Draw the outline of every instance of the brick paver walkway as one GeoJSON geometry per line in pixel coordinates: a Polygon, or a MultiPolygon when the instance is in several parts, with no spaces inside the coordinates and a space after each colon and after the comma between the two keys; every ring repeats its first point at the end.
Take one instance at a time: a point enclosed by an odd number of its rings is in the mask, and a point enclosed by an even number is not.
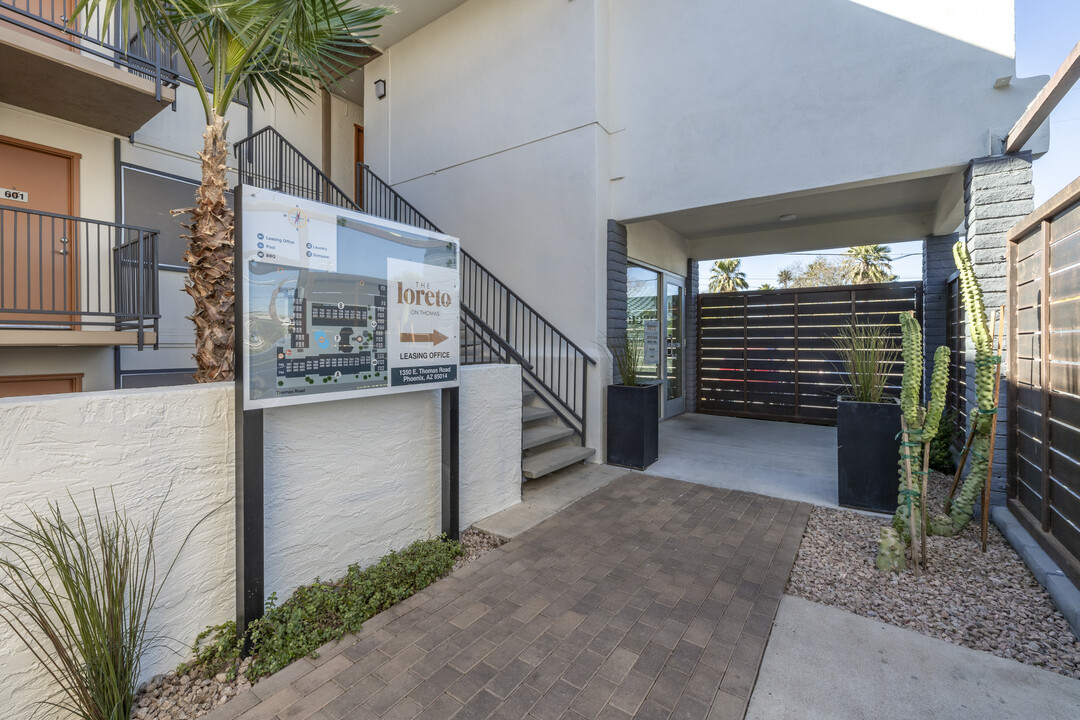
{"type": "Polygon", "coordinates": [[[810,505],[643,475],[626,475],[365,624],[362,632],[325,649],[316,660],[300,660],[214,711],[206,720],[415,718],[493,718],[552,720],[559,718],[742,718],[779,602],[809,514],[810,505]]]}

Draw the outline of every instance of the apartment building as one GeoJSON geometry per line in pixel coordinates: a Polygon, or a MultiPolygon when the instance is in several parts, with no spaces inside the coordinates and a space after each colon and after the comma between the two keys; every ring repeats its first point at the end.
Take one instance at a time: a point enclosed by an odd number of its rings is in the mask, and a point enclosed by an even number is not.
{"type": "MultiPolygon", "coordinates": [[[[999,155],[1002,139],[1045,80],[1014,78],[1013,0],[764,0],[748,3],[689,0],[398,0],[370,62],[297,114],[282,104],[237,106],[228,120],[233,142],[270,125],[279,142],[244,144],[236,165],[241,180],[274,186],[447,232],[462,240],[466,335],[484,358],[525,360],[525,378],[584,449],[564,457],[595,459],[604,437],[603,388],[612,375],[605,339],[627,327],[629,286],[632,324],[645,312],[661,321],[649,327],[662,354],[650,370],[663,384],[663,416],[694,410],[697,260],[949,236],[965,221],[965,176],[973,159],[999,155]],[[293,157],[309,178],[268,156],[269,148],[293,157]]],[[[55,213],[98,221],[117,237],[145,228],[157,232],[156,306],[130,327],[117,304],[99,308],[110,329],[64,322],[62,317],[86,318],[89,307],[43,303],[58,283],[75,283],[70,298],[96,284],[81,275],[118,273],[100,250],[61,254],[68,244],[23,230],[29,252],[79,265],[63,272],[34,259],[17,266],[39,278],[3,300],[11,325],[61,324],[60,336],[3,325],[0,377],[82,375],[83,391],[184,381],[191,366],[179,223],[167,211],[186,205],[198,176],[194,153],[203,122],[196,102],[171,58],[139,56],[137,44],[105,31],[61,34],[62,10],[43,18],[37,2],[1,0],[0,61],[27,69],[0,82],[0,187],[29,194],[29,201],[0,199],[5,214],[55,213]],[[49,164],[53,179],[35,179],[49,164]]],[[[1029,152],[1045,152],[1045,130],[1029,141],[1029,152]]]]}

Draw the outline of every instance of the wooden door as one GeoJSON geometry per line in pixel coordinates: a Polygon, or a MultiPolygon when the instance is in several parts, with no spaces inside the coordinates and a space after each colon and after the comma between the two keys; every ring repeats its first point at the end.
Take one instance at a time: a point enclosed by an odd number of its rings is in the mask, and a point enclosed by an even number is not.
{"type": "Polygon", "coordinates": [[[356,179],[355,194],[356,203],[362,210],[364,206],[363,197],[363,181],[357,165],[364,161],[364,132],[363,127],[354,124],[354,170],[356,179]]]}
{"type": "Polygon", "coordinates": [[[0,398],[81,392],[83,377],[82,373],[68,374],[16,376],[0,376],[0,398]]]}
{"type": "MultiPolygon", "coordinates": [[[[44,39],[49,35],[61,37],[70,42],[78,42],[77,37],[66,33],[57,27],[70,27],[74,30],[80,26],[79,22],[68,24],[74,14],[75,0],[9,0],[6,4],[16,8],[0,7],[0,17],[8,18],[20,24],[13,26],[16,32],[44,39]],[[32,17],[16,11],[16,9],[27,13],[32,17]],[[34,18],[41,18],[40,22],[34,18]]],[[[51,44],[74,51],[79,50],[65,42],[49,40],[51,44]]]]}
{"type": "Polygon", "coordinates": [[[0,317],[0,325],[15,322],[20,325],[59,325],[74,320],[70,313],[78,310],[77,295],[76,260],[78,242],[75,223],[65,219],[33,214],[31,210],[70,216],[77,213],[77,191],[78,155],[0,136],[0,188],[25,193],[16,200],[0,197],[0,317]]]}

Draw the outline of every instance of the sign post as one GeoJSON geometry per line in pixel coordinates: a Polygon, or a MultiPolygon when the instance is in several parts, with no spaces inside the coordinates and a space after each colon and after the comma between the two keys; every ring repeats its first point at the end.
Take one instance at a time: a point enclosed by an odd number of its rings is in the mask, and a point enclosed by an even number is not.
{"type": "Polygon", "coordinates": [[[459,246],[456,238],[272,191],[242,186],[236,188],[235,273],[236,405],[237,633],[242,636],[249,622],[261,616],[264,601],[263,476],[262,409],[424,390],[442,390],[442,530],[456,540],[458,533],[459,246]]]}

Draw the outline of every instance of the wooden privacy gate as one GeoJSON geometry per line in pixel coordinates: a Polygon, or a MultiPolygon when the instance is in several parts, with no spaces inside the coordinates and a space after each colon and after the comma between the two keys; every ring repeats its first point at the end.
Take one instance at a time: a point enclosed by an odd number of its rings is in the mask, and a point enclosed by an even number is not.
{"type": "MultiPolygon", "coordinates": [[[[833,338],[853,322],[882,324],[900,343],[899,313],[912,310],[921,316],[922,282],[901,282],[871,285],[705,294],[699,295],[698,411],[702,413],[833,425],[836,421],[836,399],[842,392],[841,362],[833,338]]],[[[898,395],[900,366],[888,383],[898,395]]]]}
{"type": "Polygon", "coordinates": [[[1080,582],[1080,180],[1076,181],[1009,231],[1008,262],[1009,341],[1008,366],[1008,503],[1011,510],[1076,584],[1080,582]]]}

